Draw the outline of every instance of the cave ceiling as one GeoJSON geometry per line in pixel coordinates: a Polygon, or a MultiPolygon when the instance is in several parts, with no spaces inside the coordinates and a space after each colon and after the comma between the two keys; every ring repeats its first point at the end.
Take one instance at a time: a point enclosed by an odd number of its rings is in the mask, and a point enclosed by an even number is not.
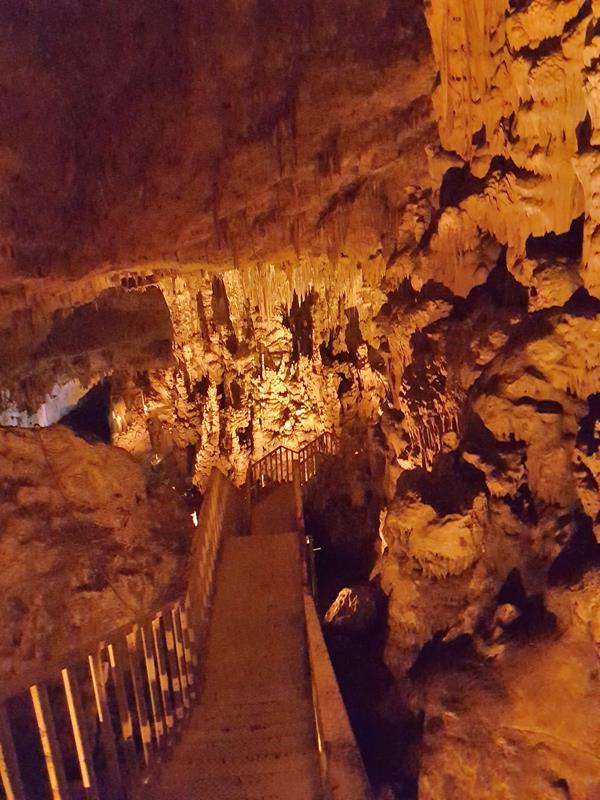
{"type": "MultiPolygon", "coordinates": [[[[420,146],[419,168],[427,168],[422,153],[422,133],[435,138],[430,113],[433,69],[422,9],[411,3],[274,0],[241,0],[100,2],[7,0],[0,9],[0,230],[2,283],[37,277],[77,278],[94,271],[152,264],[178,269],[296,258],[299,252],[322,254],[338,245],[334,228],[337,209],[375,186],[395,184],[390,203],[398,202],[397,192],[418,178],[409,157],[420,146]]],[[[354,243],[355,255],[367,255],[376,242],[380,219],[354,243]]]]}
{"type": "MultiPolygon", "coordinates": [[[[110,387],[111,461],[119,477],[133,462],[113,453],[125,449],[149,470],[171,459],[187,483],[203,492],[215,465],[241,486],[250,464],[279,445],[302,446],[324,431],[344,433],[337,501],[326,500],[327,529],[351,547],[362,546],[371,579],[386,596],[385,663],[395,676],[423,676],[407,695],[425,742],[418,797],[529,800],[595,797],[600,786],[598,714],[588,712],[598,695],[600,634],[600,4],[596,0],[258,0],[2,0],[0,18],[0,425],[50,425],[94,387],[110,387]],[[467,641],[475,660],[465,672],[461,655],[446,677],[428,678],[428,658],[467,641]],[[473,742],[479,742],[484,768],[471,770],[473,742]]],[[[62,508],[46,484],[47,453],[29,451],[46,437],[60,470],[69,458],[72,434],[57,425],[48,432],[0,429],[0,454],[15,542],[29,541],[15,492],[37,508],[36,492],[12,485],[15,460],[34,473],[47,507],[62,508]]],[[[119,507],[124,515],[138,501],[132,493],[119,507]]]]}

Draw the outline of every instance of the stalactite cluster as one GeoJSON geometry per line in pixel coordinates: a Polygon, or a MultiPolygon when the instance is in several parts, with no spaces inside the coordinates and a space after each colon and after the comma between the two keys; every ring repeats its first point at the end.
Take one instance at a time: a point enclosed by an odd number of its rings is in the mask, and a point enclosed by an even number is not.
{"type": "MultiPolygon", "coordinates": [[[[349,614],[375,589],[384,599],[369,604],[367,628],[381,605],[387,613],[381,644],[390,679],[373,713],[385,731],[399,731],[379,790],[387,800],[447,800],[590,798],[599,790],[597,715],[585,712],[598,690],[600,500],[600,256],[599,81],[600,9],[596,0],[427,0],[424,6],[388,0],[304,2],[179,2],[167,11],[150,0],[103,4],[104,16],[75,0],[49,5],[7,0],[0,16],[13,32],[0,40],[0,106],[6,110],[0,154],[0,424],[41,430],[1,430],[0,506],[10,523],[0,534],[9,561],[19,541],[45,548],[30,511],[42,502],[64,545],[60,500],[47,485],[35,448],[40,436],[71,436],[59,428],[45,429],[96,387],[107,387],[112,444],[130,455],[96,444],[80,456],[95,475],[94,447],[102,447],[112,471],[135,462],[138,485],[203,489],[214,465],[242,484],[249,463],[281,443],[296,448],[326,429],[341,433],[342,454],[313,503],[331,514],[328,545],[336,555],[360,540],[364,586],[348,587],[327,619],[349,614]],[[33,485],[10,477],[14,459],[37,471],[33,485]],[[405,747],[406,719],[413,725],[413,749],[405,747]],[[66,6],[74,35],[64,38],[66,6]],[[90,47],[102,35],[105,48],[90,47]]],[[[144,545],[134,573],[148,556],[166,581],[178,571],[167,551],[137,530],[122,546],[144,545]]],[[[41,602],[32,596],[11,602],[11,635],[28,626],[41,602]]],[[[76,524],[90,523],[76,502],[76,524]]]]}

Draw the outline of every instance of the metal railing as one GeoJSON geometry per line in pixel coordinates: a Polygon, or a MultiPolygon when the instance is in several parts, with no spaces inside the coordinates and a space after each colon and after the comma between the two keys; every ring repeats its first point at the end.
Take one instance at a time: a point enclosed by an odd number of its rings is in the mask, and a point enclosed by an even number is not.
{"type": "Polygon", "coordinates": [[[295,465],[299,473],[300,486],[304,486],[315,477],[319,466],[325,456],[335,454],[337,450],[337,438],[333,433],[325,432],[298,450],[281,445],[250,466],[248,473],[248,486],[251,499],[255,502],[262,492],[269,487],[277,484],[293,482],[295,465]]]}
{"type": "Polygon", "coordinates": [[[0,687],[0,776],[5,800],[34,800],[50,797],[54,800],[119,800],[135,797],[143,790],[145,775],[169,753],[199,693],[199,658],[206,631],[217,558],[224,533],[246,532],[248,510],[241,493],[215,468],[212,474],[199,515],[197,532],[192,548],[186,594],[143,619],[118,630],[82,651],[27,678],[21,677],[18,685],[0,687]]]}

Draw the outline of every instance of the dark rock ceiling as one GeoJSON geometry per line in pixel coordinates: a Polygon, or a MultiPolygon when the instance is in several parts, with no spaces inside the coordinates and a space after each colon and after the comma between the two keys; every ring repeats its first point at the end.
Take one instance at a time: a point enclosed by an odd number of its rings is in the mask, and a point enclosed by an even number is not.
{"type": "Polygon", "coordinates": [[[0,270],[2,277],[77,276],[106,265],[159,261],[225,264],[293,254],[301,249],[320,254],[332,245],[329,220],[340,206],[364,191],[364,182],[394,174],[394,186],[401,185],[403,164],[417,141],[422,155],[424,129],[432,139],[429,93],[434,77],[421,5],[404,0],[205,0],[132,0],[4,0],[0,7],[0,270]]]}

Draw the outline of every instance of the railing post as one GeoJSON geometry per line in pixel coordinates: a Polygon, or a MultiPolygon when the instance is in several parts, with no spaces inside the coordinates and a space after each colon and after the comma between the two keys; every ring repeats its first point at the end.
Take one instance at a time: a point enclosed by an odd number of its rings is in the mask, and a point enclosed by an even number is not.
{"type": "Polygon", "coordinates": [[[22,782],[14,741],[6,708],[4,704],[0,702],[0,776],[7,800],[25,800],[25,793],[22,782]]]}
{"type": "Polygon", "coordinates": [[[62,677],[67,704],[83,787],[89,800],[99,800],[99,794],[94,765],[93,756],[88,733],[88,727],[83,709],[78,681],[74,669],[63,668],[62,677]]]}
{"type": "Polygon", "coordinates": [[[251,513],[252,499],[252,466],[250,465],[247,471],[245,485],[244,487],[245,491],[245,501],[247,508],[248,515],[251,513]]]}
{"type": "Polygon", "coordinates": [[[153,619],[151,624],[156,662],[158,667],[159,683],[166,730],[167,745],[172,744],[172,733],[175,723],[174,712],[169,689],[169,681],[166,652],[166,647],[161,628],[161,616],[159,615],[153,619]]]}
{"type": "Polygon", "coordinates": [[[69,800],[70,794],[65,774],[63,761],[47,690],[45,684],[37,684],[30,687],[30,692],[45,760],[53,800],[69,800]]]}
{"type": "Polygon", "coordinates": [[[161,615],[166,645],[168,665],[169,670],[176,724],[177,727],[183,719],[184,715],[184,697],[179,673],[173,624],[170,609],[161,615]]]}
{"type": "Polygon", "coordinates": [[[178,611],[180,606],[176,605],[171,609],[171,625],[174,637],[176,657],[178,666],[182,690],[185,712],[189,712],[191,705],[189,690],[189,678],[187,670],[187,663],[185,659],[185,654],[183,636],[178,611]]]}
{"type": "Polygon", "coordinates": [[[121,737],[123,744],[123,754],[127,781],[129,786],[133,785],[138,774],[139,770],[133,730],[133,720],[128,700],[122,663],[124,659],[123,648],[111,643],[107,647],[109,658],[112,683],[114,689],[119,719],[121,737]]]}
{"type": "Polygon", "coordinates": [[[142,626],[140,631],[142,643],[144,661],[146,672],[147,683],[149,694],[155,740],[159,750],[163,748],[165,732],[165,725],[159,690],[158,675],[154,653],[153,646],[151,624],[147,623],[142,626]]]}
{"type": "Polygon", "coordinates": [[[149,767],[151,763],[152,741],[152,730],[147,708],[140,663],[140,633],[136,625],[133,629],[125,638],[124,645],[126,647],[134,696],[135,707],[138,723],[145,766],[149,767]]]}
{"type": "Polygon", "coordinates": [[[93,686],[96,702],[97,714],[103,751],[106,763],[106,774],[108,779],[109,793],[110,800],[121,800],[124,795],[122,776],[119,766],[117,749],[106,689],[108,664],[103,657],[103,647],[101,646],[96,654],[88,656],[88,664],[93,686]]]}

